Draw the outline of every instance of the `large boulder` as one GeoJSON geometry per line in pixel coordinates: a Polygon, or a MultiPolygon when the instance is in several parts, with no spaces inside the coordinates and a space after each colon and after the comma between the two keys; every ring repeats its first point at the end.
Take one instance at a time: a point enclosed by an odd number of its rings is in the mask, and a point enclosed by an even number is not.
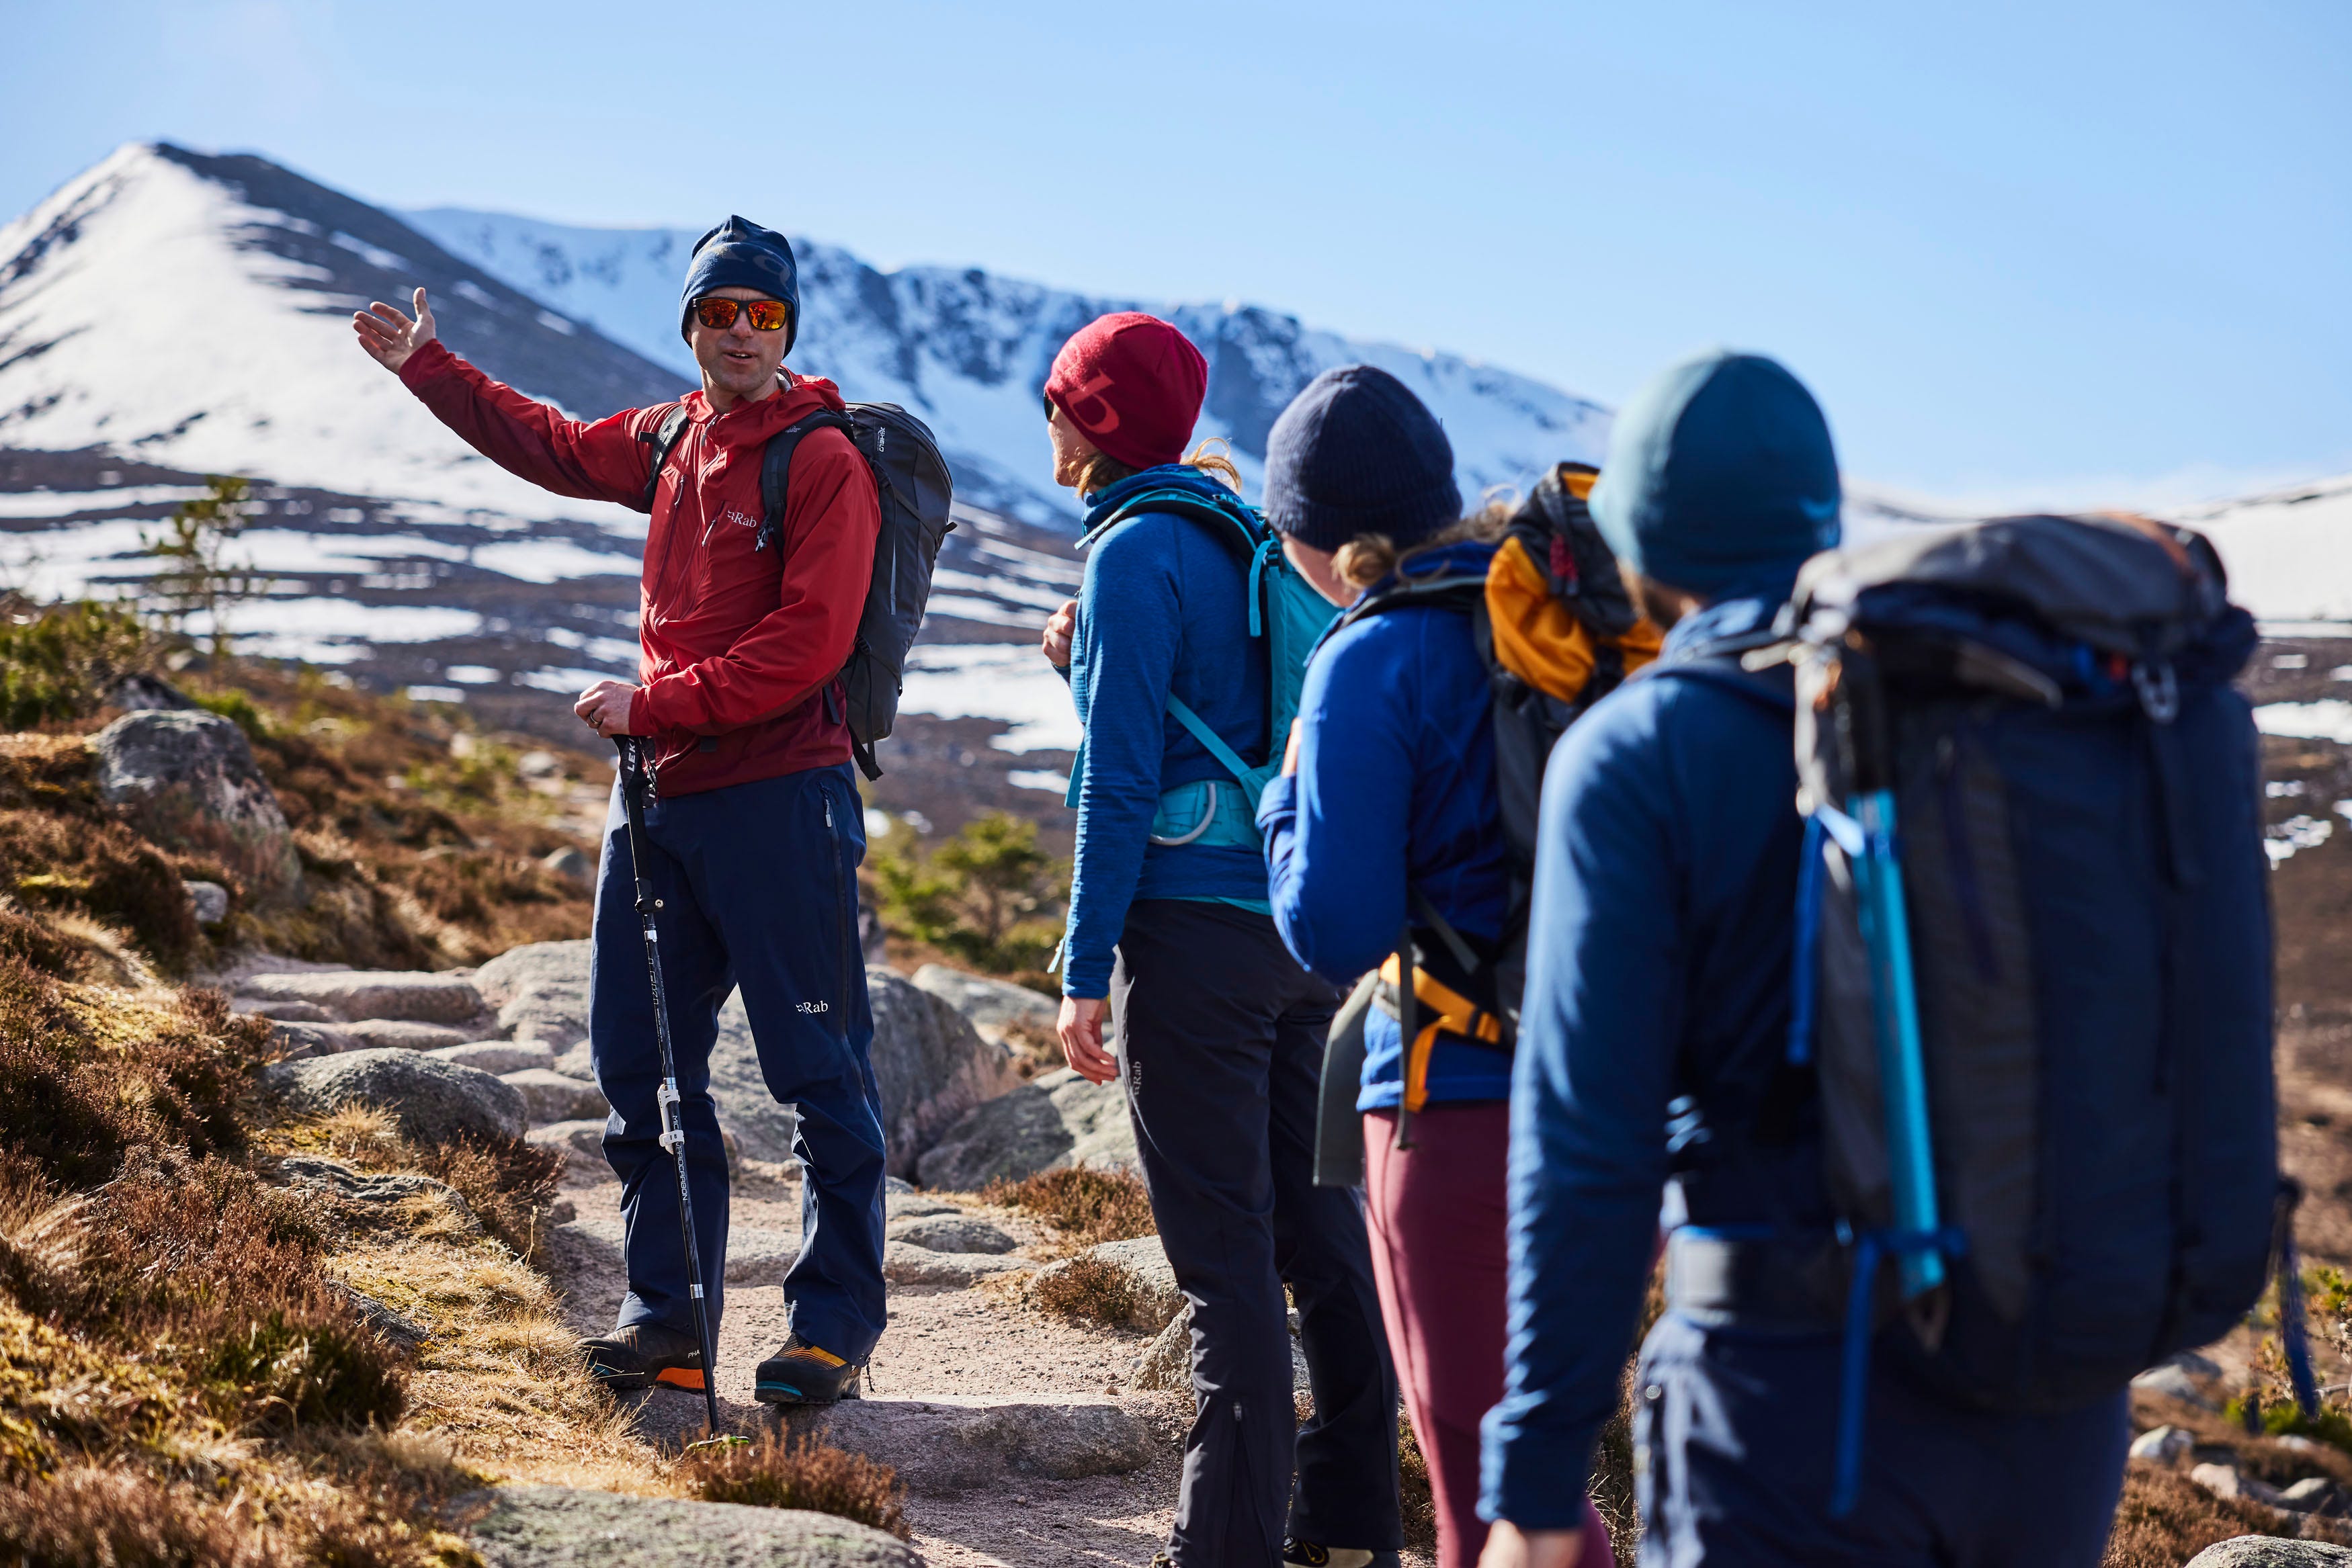
{"type": "Polygon", "coordinates": [[[953,1006],[887,968],[876,967],[866,972],[875,1030],[871,1058],[880,1089],[890,1173],[911,1177],[919,1159],[948,1127],[976,1107],[1020,1085],[1015,1058],[1002,1045],[984,1040],[968,1019],[953,1006]]]}
{"type": "Polygon", "coordinates": [[[998,1178],[1018,1181],[1044,1170],[1075,1166],[1106,1169],[1135,1169],[1139,1166],[1133,1127],[1119,1083],[1094,1084],[1064,1067],[974,1108],[944,1132],[917,1163],[919,1180],[928,1188],[975,1190],[998,1178]]]}
{"type": "Polygon", "coordinates": [[[258,766],[245,733],[227,717],[204,711],[156,709],[129,713],[105,727],[89,742],[99,762],[99,795],[153,841],[215,857],[234,870],[253,894],[265,899],[289,897],[300,889],[300,867],[288,822],[258,766]]]}
{"type": "Polygon", "coordinates": [[[463,1134],[520,1137],[528,1125],[521,1092],[489,1073],[412,1051],[390,1049],[358,1051],[274,1064],[265,1070],[264,1084],[296,1114],[324,1115],[352,1104],[373,1106],[393,1113],[406,1136],[420,1143],[437,1144],[463,1134]]]}
{"type": "Polygon", "coordinates": [[[1003,1043],[1008,1029],[1016,1027],[1033,1035],[1050,1040],[1055,1035],[1059,1006],[1055,1000],[1025,987],[930,963],[918,967],[911,978],[912,985],[950,1003],[972,1023],[983,1038],[993,1043],[1003,1043]]]}
{"type": "Polygon", "coordinates": [[[239,997],[257,1003],[301,1002],[317,1006],[342,1021],[393,1020],[457,1026],[476,1021],[485,1015],[484,998],[470,978],[461,974],[420,971],[321,970],[293,973],[268,973],[250,976],[238,983],[239,997]]]}
{"type": "Polygon", "coordinates": [[[519,1040],[536,1040],[561,1053],[587,1037],[589,980],[592,943],[585,939],[520,946],[481,966],[473,980],[488,1005],[497,1010],[500,1030],[519,1040]]]}
{"type": "Polygon", "coordinates": [[[604,1568],[609,1564],[659,1563],[667,1568],[923,1568],[915,1549],[877,1529],[825,1513],[620,1494],[546,1485],[502,1487],[465,1495],[448,1506],[452,1522],[462,1528],[488,1568],[604,1568]]]}
{"type": "Polygon", "coordinates": [[[2242,1536],[2215,1544],[2190,1559],[2185,1568],[2352,1568],[2352,1550],[2323,1542],[2259,1536],[2242,1536]]]}
{"type": "MultiPolygon", "coordinates": [[[[957,1009],[886,968],[867,970],[868,995],[876,1026],[871,1057],[880,1090],[891,1173],[907,1176],[940,1132],[971,1109],[1020,1082],[1012,1053],[984,1040],[957,1009]]],[[[579,941],[528,945],[488,961],[473,976],[473,985],[517,1040],[544,1044],[557,1051],[556,1071],[572,1072],[586,1030],[590,943],[579,941]]],[[[710,1085],[723,1124],[736,1134],[745,1155],[770,1161],[792,1160],[797,1117],[768,1090],[740,992],[723,1006],[710,1064],[710,1085]]]]}

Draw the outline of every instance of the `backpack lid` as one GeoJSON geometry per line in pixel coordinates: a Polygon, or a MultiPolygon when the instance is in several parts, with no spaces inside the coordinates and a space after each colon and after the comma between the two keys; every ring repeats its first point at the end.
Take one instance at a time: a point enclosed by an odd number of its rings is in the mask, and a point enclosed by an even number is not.
{"type": "Polygon", "coordinates": [[[1936,589],[1980,600],[2007,601],[2055,630],[2101,650],[2136,657],[2175,650],[2226,610],[2226,577],[2218,557],[2201,535],[2119,514],[2100,516],[2020,516],[1946,527],[1912,528],[1872,545],[1831,550],[1811,559],[1800,573],[1791,603],[1800,624],[1821,612],[1867,620],[1873,591],[1899,587],[1936,589]]]}

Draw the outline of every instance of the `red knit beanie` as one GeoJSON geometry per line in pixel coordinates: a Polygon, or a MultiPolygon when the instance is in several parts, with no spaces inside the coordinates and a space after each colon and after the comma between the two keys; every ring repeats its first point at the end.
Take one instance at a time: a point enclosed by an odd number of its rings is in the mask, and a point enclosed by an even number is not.
{"type": "Polygon", "coordinates": [[[1121,312],[1102,316],[1070,338],[1055,357],[1043,392],[1097,449],[1129,467],[1140,469],[1181,461],[1203,402],[1208,371],[1202,354],[1174,325],[1142,312],[1121,312]]]}

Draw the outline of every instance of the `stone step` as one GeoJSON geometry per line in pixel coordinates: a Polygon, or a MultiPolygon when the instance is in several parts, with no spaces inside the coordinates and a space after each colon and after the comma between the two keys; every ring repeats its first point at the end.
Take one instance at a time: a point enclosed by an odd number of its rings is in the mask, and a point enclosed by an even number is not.
{"type": "Polygon", "coordinates": [[[546,1068],[533,1068],[499,1073],[500,1080],[516,1089],[523,1097],[530,1121],[535,1125],[601,1118],[609,1115],[611,1108],[603,1092],[594,1083],[571,1078],[546,1068]]]}
{"type": "Polygon", "coordinates": [[[469,977],[441,972],[349,970],[259,974],[247,977],[237,987],[239,998],[255,1002],[310,1002],[341,1019],[398,1019],[443,1024],[460,1024],[484,1017],[488,1013],[483,996],[469,977]]]}
{"type": "MultiPolygon", "coordinates": [[[[1034,1478],[1065,1480],[1129,1472],[1141,1468],[1176,1439],[1158,1427],[1150,1401],[1076,1394],[1041,1396],[937,1396],[926,1397],[866,1397],[820,1407],[772,1407],[721,1398],[721,1427],[748,1436],[781,1427],[795,1436],[804,1434],[891,1466],[909,1492],[947,1497],[1034,1478]]],[[[678,1448],[703,1437],[704,1407],[699,1397],[674,1390],[656,1390],[636,1397],[635,1426],[644,1436],[667,1448],[678,1448]]]]}
{"type": "Polygon", "coordinates": [[[664,1568],[923,1568],[915,1549],[876,1529],[824,1513],[621,1494],[545,1485],[503,1487],[462,1495],[446,1507],[449,1521],[467,1535],[488,1568],[586,1568],[590,1564],[662,1564],[664,1568]]]}

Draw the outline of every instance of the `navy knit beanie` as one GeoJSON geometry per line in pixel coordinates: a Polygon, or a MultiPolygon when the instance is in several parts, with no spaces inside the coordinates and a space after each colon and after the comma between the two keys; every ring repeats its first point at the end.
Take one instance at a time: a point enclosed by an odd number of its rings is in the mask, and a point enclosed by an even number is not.
{"type": "Polygon", "coordinates": [[[1645,579],[1710,600],[1738,587],[1781,587],[1807,558],[1839,543],[1841,489],[1834,449],[1822,411],[1801,382],[1769,357],[1716,350],[1682,361],[1650,382],[1618,415],[1601,476],[1591,493],[1589,507],[1611,547],[1645,579]]]}
{"type": "Polygon", "coordinates": [[[681,297],[680,331],[688,340],[693,302],[722,287],[748,287],[785,302],[791,309],[785,329],[785,353],[791,351],[801,320],[795,259],[787,238],[737,215],[707,232],[695,245],[681,297]]]}
{"type": "Polygon", "coordinates": [[[1265,455],[1265,516],[1275,529],[1318,549],[1333,550],[1364,534],[1384,534],[1401,549],[1412,547],[1459,519],[1462,511],[1451,445],[1440,423],[1404,384],[1379,368],[1355,364],[1320,373],[1288,406],[1271,427],[1265,455]]]}

